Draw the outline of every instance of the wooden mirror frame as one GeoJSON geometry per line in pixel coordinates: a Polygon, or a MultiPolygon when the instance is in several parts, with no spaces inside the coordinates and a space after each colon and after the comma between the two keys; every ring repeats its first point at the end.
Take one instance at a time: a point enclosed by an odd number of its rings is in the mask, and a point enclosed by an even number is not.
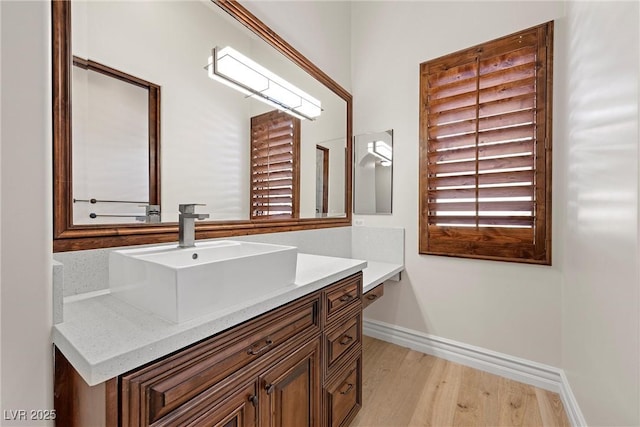
{"type": "MultiPolygon", "coordinates": [[[[53,251],[57,252],[178,241],[178,223],[153,224],[73,225],[72,205],[71,124],[71,72],[72,62],[71,39],[71,0],[52,0],[53,123],[53,251]]],[[[311,75],[346,102],[346,111],[345,206],[346,217],[328,218],[303,218],[267,221],[240,220],[219,222],[211,221],[198,223],[196,227],[196,238],[200,239],[345,226],[350,226],[352,217],[352,95],[348,92],[235,0],[211,0],[246,27],[311,75]]]]}
{"type": "MultiPolygon", "coordinates": [[[[160,172],[160,135],[161,125],[160,121],[161,115],[161,89],[159,85],[134,76],[124,72],[107,66],[88,59],[72,56],[72,62],[73,66],[100,74],[140,88],[147,92],[148,105],[147,118],[148,123],[147,127],[148,131],[148,192],[147,201],[148,205],[161,205],[160,172]]],[[[76,198],[71,200],[73,203],[77,202],[76,198]]]]}

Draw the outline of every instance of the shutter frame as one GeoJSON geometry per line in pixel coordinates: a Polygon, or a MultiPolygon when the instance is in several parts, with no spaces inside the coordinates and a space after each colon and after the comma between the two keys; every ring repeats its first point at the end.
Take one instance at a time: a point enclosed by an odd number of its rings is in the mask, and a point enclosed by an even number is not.
{"type": "Polygon", "coordinates": [[[281,111],[274,110],[251,118],[250,195],[250,214],[252,220],[280,219],[299,218],[299,183],[300,119],[291,116],[281,111]]]}
{"type": "Polygon", "coordinates": [[[551,151],[553,21],[542,25],[423,63],[420,67],[420,213],[419,253],[423,254],[485,259],[551,265],[551,151]],[[491,194],[498,198],[502,192],[507,197],[497,200],[478,198],[491,194]],[[489,209],[493,206],[504,208],[498,215],[489,209]],[[469,91],[471,79],[476,81],[475,91],[469,91]],[[438,82],[444,82],[444,93],[439,93],[438,82]],[[524,183],[531,181],[528,198],[524,183]],[[533,103],[527,94],[533,86],[533,103]],[[529,221],[532,228],[512,228],[508,226],[525,227],[529,221]],[[496,114],[502,108],[510,113],[496,114]],[[461,226],[456,226],[455,218],[459,218],[461,226]],[[482,78],[488,75],[489,85],[482,78]],[[527,206],[533,209],[528,217],[527,206]],[[475,95],[474,105],[468,105],[475,95]],[[518,184],[517,179],[529,180],[518,184]],[[500,78],[509,78],[505,84],[500,78]],[[536,57],[532,63],[532,51],[536,57]]]}

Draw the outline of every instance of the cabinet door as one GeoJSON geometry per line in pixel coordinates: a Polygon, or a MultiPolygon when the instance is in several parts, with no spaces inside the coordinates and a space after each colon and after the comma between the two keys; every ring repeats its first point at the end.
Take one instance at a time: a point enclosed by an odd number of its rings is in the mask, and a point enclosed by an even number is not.
{"type": "Polygon", "coordinates": [[[257,398],[252,387],[241,391],[228,401],[218,407],[206,412],[196,419],[194,419],[188,426],[194,426],[208,427],[212,426],[219,427],[257,427],[257,421],[256,412],[257,398]]]}
{"type": "Polygon", "coordinates": [[[261,386],[260,399],[260,407],[261,427],[295,427],[320,426],[320,403],[321,399],[320,364],[320,339],[318,338],[307,344],[280,361],[275,361],[271,368],[261,375],[259,382],[261,386]]]}

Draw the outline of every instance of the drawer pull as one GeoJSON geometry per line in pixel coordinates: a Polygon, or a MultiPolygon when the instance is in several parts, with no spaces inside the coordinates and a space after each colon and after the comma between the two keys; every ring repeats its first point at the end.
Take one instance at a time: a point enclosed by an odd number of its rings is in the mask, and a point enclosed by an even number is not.
{"type": "Polygon", "coordinates": [[[379,296],[375,294],[371,294],[367,296],[367,299],[370,300],[374,300],[379,296]]]}
{"type": "Polygon", "coordinates": [[[268,337],[265,341],[265,345],[263,347],[256,349],[254,347],[250,347],[247,351],[247,354],[252,355],[257,355],[267,350],[273,343],[274,342],[270,339],[268,337]]]}
{"type": "Polygon", "coordinates": [[[347,389],[340,391],[341,396],[342,395],[346,395],[347,394],[353,389],[354,385],[355,384],[349,383],[347,384],[347,389]]]}
{"type": "Polygon", "coordinates": [[[341,346],[342,345],[345,346],[349,344],[353,341],[353,337],[345,334],[341,339],[339,342],[341,346]]]}
{"type": "Polygon", "coordinates": [[[353,300],[355,298],[354,296],[349,294],[346,294],[339,298],[340,303],[341,302],[347,302],[353,300]]]}

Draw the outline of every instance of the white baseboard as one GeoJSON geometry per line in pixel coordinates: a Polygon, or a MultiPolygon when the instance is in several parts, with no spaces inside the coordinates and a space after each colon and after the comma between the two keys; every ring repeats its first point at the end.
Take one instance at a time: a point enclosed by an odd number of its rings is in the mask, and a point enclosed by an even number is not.
{"type": "Polygon", "coordinates": [[[576,426],[586,426],[582,413],[573,394],[562,369],[520,358],[436,336],[377,321],[365,319],[363,323],[363,334],[457,363],[540,388],[558,393],[561,398],[571,425],[576,426]]]}
{"type": "Polygon", "coordinates": [[[565,374],[564,370],[561,370],[562,387],[560,393],[559,393],[569,420],[572,426],[577,427],[588,426],[582,413],[565,374]]]}

